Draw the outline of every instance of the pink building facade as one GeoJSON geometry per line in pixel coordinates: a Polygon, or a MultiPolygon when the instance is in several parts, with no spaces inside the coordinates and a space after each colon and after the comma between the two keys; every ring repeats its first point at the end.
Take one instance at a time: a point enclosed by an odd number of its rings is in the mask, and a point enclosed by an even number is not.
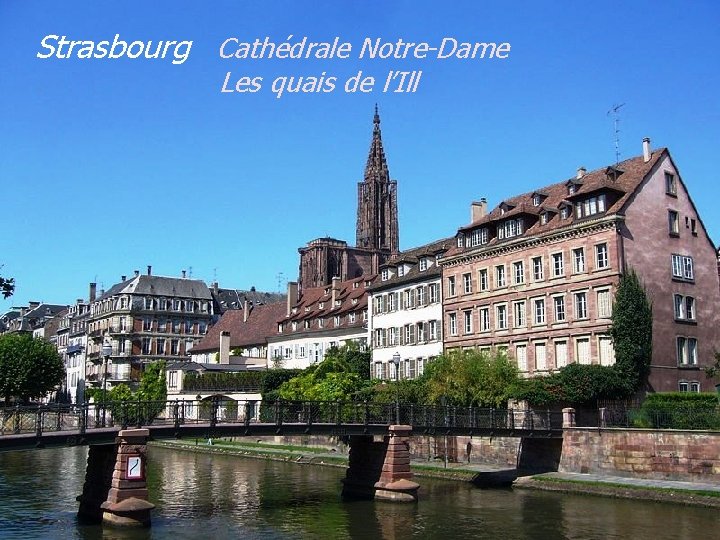
{"type": "Polygon", "coordinates": [[[590,173],[580,168],[574,178],[503,201],[488,214],[483,203],[473,203],[472,223],[459,229],[455,246],[442,260],[444,348],[504,348],[516,360],[522,373],[528,376],[547,373],[571,363],[612,365],[616,359],[609,331],[615,294],[621,274],[632,267],[639,275],[653,304],[653,351],[649,389],[656,391],[713,391],[715,382],[706,377],[702,368],[713,363],[720,301],[716,251],[666,148],[651,152],[648,140],[643,143],[643,155],[590,173]]]}

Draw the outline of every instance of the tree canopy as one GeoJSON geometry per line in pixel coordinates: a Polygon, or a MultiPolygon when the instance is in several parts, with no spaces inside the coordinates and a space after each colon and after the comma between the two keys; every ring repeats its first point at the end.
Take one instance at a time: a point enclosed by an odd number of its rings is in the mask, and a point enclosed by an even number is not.
{"type": "Polygon", "coordinates": [[[15,285],[14,278],[5,278],[0,275],[0,292],[4,298],[9,298],[14,292],[15,285]]]}
{"type": "Polygon", "coordinates": [[[55,347],[49,342],[42,338],[34,338],[29,334],[11,334],[0,335],[0,393],[7,404],[13,398],[19,398],[22,402],[43,397],[60,385],[65,375],[63,362],[55,347]]]}

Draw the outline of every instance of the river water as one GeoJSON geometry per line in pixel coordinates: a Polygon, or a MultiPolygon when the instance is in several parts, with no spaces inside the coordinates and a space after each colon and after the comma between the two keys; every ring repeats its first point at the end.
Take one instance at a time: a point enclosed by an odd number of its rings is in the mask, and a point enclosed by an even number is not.
{"type": "Polygon", "coordinates": [[[81,493],[88,449],[77,447],[20,452],[0,453],[0,539],[190,539],[219,540],[227,538],[290,539],[318,538],[387,539],[413,538],[450,540],[455,538],[504,539],[692,539],[717,538],[720,533],[717,510],[660,503],[502,489],[481,490],[465,483],[421,478],[421,500],[416,504],[404,505],[381,502],[343,502],[339,496],[344,469],[266,461],[218,455],[185,453],[161,448],[150,448],[148,481],[151,501],[156,504],[151,529],[125,531],[77,524],[75,497],[81,493]]]}

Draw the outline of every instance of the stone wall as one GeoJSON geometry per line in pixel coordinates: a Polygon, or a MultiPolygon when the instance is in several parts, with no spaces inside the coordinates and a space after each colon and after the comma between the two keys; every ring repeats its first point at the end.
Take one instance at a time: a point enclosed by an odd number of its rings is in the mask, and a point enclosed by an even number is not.
{"type": "Polygon", "coordinates": [[[667,430],[661,431],[622,429],[571,428],[564,430],[562,454],[559,468],[560,472],[589,473],[648,478],[720,483],[720,433],[667,430]]]}

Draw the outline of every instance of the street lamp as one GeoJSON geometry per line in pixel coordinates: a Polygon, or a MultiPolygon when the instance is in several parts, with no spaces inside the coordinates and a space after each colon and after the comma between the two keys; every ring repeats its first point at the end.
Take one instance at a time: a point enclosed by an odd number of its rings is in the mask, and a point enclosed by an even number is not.
{"type": "Polygon", "coordinates": [[[395,367],[396,393],[396,424],[398,425],[400,424],[399,395],[399,382],[400,378],[399,373],[399,366],[401,358],[400,354],[397,352],[395,352],[392,357],[392,361],[395,367]]]}
{"type": "Polygon", "coordinates": [[[112,346],[108,338],[105,337],[102,348],[103,366],[102,401],[103,412],[102,425],[105,428],[106,420],[106,398],[107,376],[107,365],[109,361],[110,357],[112,353],[112,346]]]}

